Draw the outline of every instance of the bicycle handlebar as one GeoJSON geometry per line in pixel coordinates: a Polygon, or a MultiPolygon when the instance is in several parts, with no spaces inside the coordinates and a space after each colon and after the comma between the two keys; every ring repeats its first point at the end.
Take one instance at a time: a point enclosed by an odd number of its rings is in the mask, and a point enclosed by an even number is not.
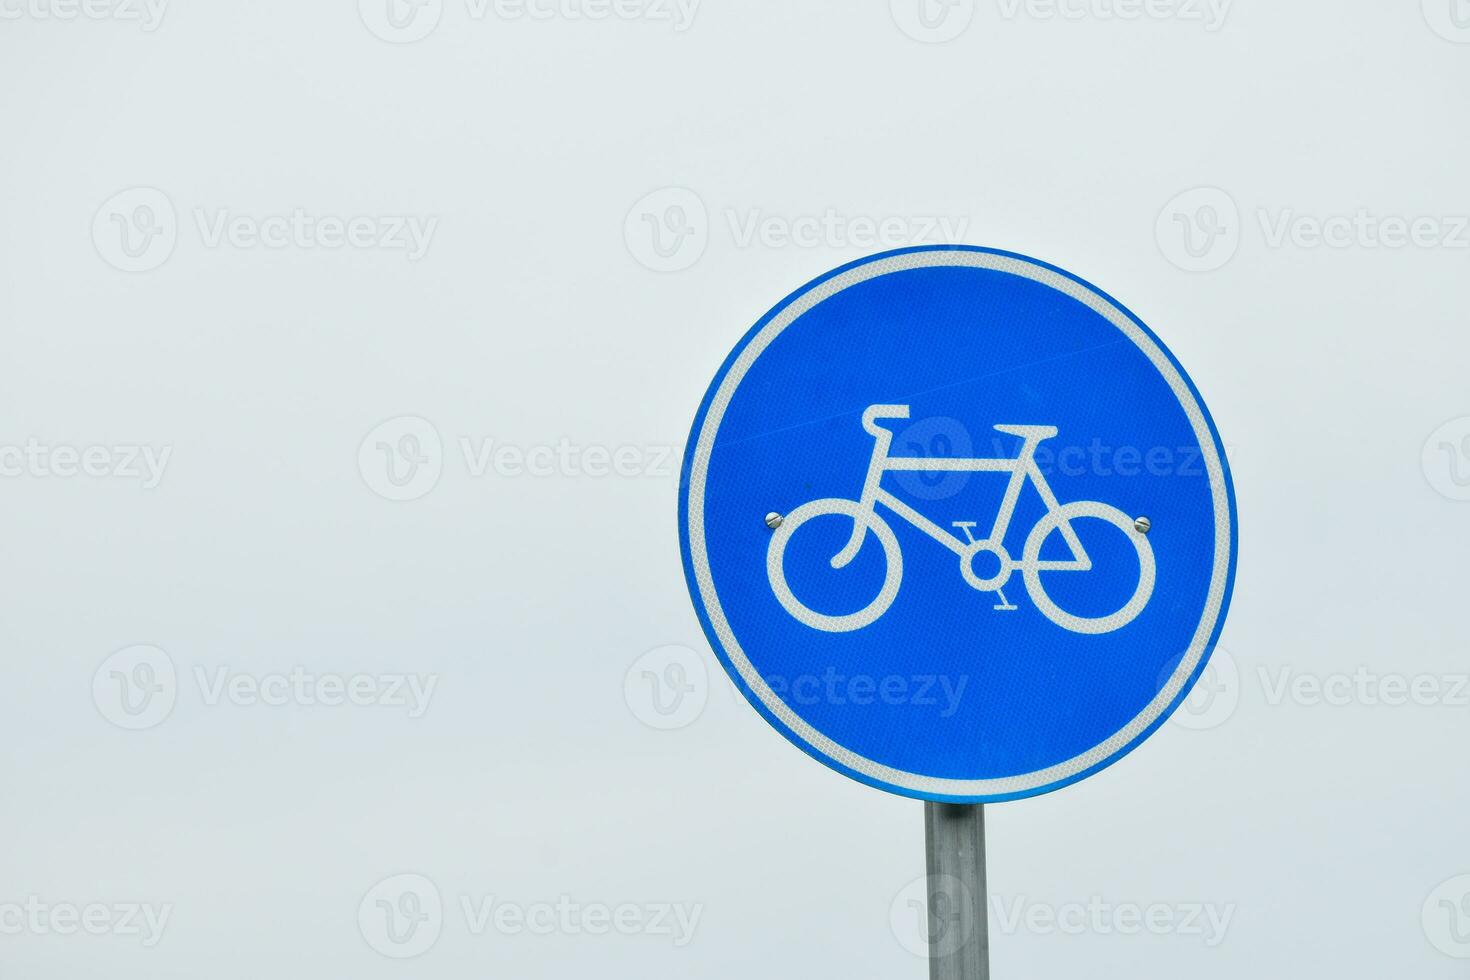
{"type": "Polygon", "coordinates": [[[880,429],[875,423],[880,419],[906,419],[910,417],[910,405],[887,405],[879,404],[869,406],[864,412],[862,418],[862,426],[867,432],[876,437],[881,435],[885,430],[880,429]]]}

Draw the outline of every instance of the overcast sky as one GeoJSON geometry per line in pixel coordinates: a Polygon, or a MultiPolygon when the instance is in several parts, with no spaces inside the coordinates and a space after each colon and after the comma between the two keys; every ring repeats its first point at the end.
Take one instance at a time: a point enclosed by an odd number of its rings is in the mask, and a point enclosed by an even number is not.
{"type": "Polygon", "coordinates": [[[1446,0],[1418,3],[966,0],[857,5],[574,0],[183,4],[136,0],[1,0],[0,357],[0,650],[0,972],[32,980],[459,977],[921,977],[922,805],[859,785],[809,760],[740,700],[703,638],[679,569],[677,465],[698,401],[730,347],[779,298],[832,267],[890,246],[954,240],[1028,253],[1083,276],[1140,315],[1188,367],[1232,458],[1240,522],[1239,577],[1209,691],[1116,766],[1057,793],[988,809],[992,958],[996,977],[1462,976],[1470,952],[1465,571],[1470,535],[1470,332],[1466,328],[1469,12],[1446,0]]]}

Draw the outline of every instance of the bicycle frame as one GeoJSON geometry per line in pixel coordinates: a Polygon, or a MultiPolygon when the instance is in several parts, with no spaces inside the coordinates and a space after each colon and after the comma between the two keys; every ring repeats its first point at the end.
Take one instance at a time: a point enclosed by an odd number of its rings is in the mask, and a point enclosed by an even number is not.
{"type": "MultiPolygon", "coordinates": [[[[1071,552],[1071,560],[1034,561],[1029,567],[1024,560],[1011,559],[1002,545],[1021,492],[1028,480],[1040,494],[1049,514],[1062,506],[1035,461],[1036,446],[1059,432],[1055,426],[995,425],[994,430],[1023,438],[1023,444],[1016,458],[953,458],[893,457],[888,454],[894,433],[877,425],[879,419],[908,419],[910,412],[908,405],[872,405],[863,412],[862,426],[876,441],[859,502],[864,510],[873,512],[880,503],[964,559],[982,549],[996,554],[1006,572],[1034,566],[1035,571],[1053,570],[1090,571],[1092,564],[1069,521],[1063,519],[1058,526],[1071,552]],[[884,472],[983,472],[1010,473],[1010,479],[990,533],[984,538],[967,542],[931,521],[880,485],[884,472]]],[[[856,521],[851,539],[831,561],[833,568],[843,568],[857,556],[868,530],[867,521],[856,521]]]]}

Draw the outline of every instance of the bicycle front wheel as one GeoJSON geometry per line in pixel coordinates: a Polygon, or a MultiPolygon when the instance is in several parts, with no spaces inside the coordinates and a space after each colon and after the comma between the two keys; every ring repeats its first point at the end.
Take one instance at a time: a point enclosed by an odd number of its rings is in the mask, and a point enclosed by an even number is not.
{"type": "Polygon", "coordinates": [[[897,595],[902,575],[902,557],[894,532],[872,509],[863,507],[859,502],[836,497],[808,502],[791,512],[772,536],[768,549],[767,572],[773,591],[784,608],[796,619],[809,627],[829,632],[847,632],[865,627],[883,614],[897,595]],[[813,610],[798,599],[787,581],[784,565],[785,550],[792,537],[810,519],[824,516],[842,516],[850,518],[856,525],[863,525],[881,544],[886,564],[884,580],[877,596],[859,611],[845,615],[830,615],[813,610]]]}

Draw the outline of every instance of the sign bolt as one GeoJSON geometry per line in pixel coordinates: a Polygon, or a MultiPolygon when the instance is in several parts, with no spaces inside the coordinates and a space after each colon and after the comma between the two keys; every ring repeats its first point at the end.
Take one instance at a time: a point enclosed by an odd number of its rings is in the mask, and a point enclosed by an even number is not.
{"type": "Polygon", "coordinates": [[[785,520],[781,514],[774,512],[770,512],[765,516],[764,521],[767,527],[772,530],[779,528],[785,520]]]}
{"type": "Polygon", "coordinates": [[[1140,516],[1135,519],[1134,524],[1135,530],[1142,534],[1147,534],[1151,528],[1151,522],[1149,518],[1145,516],[1140,516]]]}

